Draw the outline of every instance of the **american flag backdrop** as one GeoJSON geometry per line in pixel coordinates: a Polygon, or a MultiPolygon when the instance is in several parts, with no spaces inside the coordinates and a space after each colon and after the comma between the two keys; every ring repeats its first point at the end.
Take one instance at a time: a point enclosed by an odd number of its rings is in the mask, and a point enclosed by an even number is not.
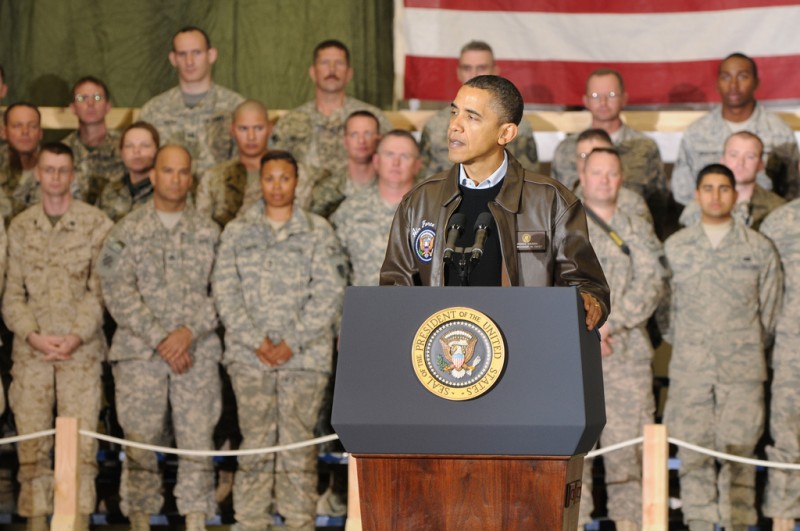
{"type": "Polygon", "coordinates": [[[721,59],[732,52],[742,52],[756,59],[761,83],[756,95],[761,100],[800,100],[800,3],[780,0],[703,0],[395,0],[395,49],[398,96],[402,99],[451,100],[460,86],[455,74],[460,46],[473,39],[486,41],[493,47],[500,72],[519,87],[527,104],[580,105],[587,75],[596,68],[608,66],[618,69],[625,79],[630,104],[671,104],[713,102],[720,100],[715,90],[716,70],[721,59]]]}

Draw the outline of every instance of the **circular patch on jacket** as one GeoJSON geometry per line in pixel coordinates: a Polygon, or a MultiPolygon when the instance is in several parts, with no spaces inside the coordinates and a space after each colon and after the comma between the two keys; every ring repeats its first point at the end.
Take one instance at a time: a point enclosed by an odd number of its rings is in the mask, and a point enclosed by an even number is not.
{"type": "Polygon", "coordinates": [[[415,250],[418,257],[421,261],[426,263],[431,261],[433,257],[435,233],[432,229],[425,229],[420,231],[415,240],[415,250]]]}

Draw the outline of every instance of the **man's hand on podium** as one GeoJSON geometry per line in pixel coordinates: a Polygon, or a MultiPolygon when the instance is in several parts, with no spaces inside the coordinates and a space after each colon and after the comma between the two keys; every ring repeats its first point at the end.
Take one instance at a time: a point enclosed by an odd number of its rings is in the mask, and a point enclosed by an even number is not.
{"type": "Polygon", "coordinates": [[[602,308],[599,302],[592,296],[586,293],[580,292],[583,299],[586,316],[586,324],[588,330],[593,330],[596,326],[602,316],[602,308]]]}

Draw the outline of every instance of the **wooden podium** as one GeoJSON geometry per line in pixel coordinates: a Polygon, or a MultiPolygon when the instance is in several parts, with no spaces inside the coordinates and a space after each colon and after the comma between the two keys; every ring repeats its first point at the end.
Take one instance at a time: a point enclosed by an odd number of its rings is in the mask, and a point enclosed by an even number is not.
{"type": "Polygon", "coordinates": [[[346,291],[332,420],[345,448],[357,458],[362,523],[365,530],[487,530],[576,529],[583,457],[594,445],[605,423],[601,365],[597,333],[586,331],[581,298],[575,288],[350,288],[346,291]],[[501,333],[506,355],[504,368],[487,392],[469,400],[446,400],[435,385],[433,392],[415,372],[413,351],[418,347],[420,330],[443,325],[434,316],[448,308],[473,309],[489,318],[501,333]]]}

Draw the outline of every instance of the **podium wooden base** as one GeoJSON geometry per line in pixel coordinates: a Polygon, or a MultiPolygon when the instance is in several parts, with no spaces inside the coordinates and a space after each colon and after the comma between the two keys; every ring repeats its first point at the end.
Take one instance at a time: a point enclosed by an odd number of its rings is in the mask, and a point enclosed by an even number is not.
{"type": "Polygon", "coordinates": [[[575,530],[577,526],[583,456],[563,457],[514,456],[394,455],[357,454],[357,462],[363,530],[389,530],[481,530],[575,530]]]}

